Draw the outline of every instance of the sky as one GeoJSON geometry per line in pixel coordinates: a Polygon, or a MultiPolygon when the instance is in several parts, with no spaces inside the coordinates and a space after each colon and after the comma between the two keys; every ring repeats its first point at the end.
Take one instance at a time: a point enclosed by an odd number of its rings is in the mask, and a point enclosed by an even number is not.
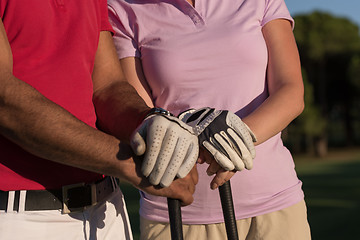
{"type": "Polygon", "coordinates": [[[318,10],[330,13],[336,16],[345,17],[349,19],[354,23],[360,26],[360,0],[285,0],[287,6],[292,16],[298,14],[309,13],[315,10],[318,10]]]}

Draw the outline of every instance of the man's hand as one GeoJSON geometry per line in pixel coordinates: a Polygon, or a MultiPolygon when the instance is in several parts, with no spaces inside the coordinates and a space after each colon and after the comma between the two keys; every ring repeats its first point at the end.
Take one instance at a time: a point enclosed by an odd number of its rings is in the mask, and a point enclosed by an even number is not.
{"type": "Polygon", "coordinates": [[[149,178],[145,177],[141,172],[142,164],[142,159],[138,157],[129,158],[129,155],[124,154],[124,152],[129,152],[131,155],[132,153],[129,146],[123,144],[121,145],[123,153],[118,155],[119,161],[122,167],[120,173],[116,172],[114,167],[112,170],[114,172],[113,176],[119,176],[120,181],[124,181],[129,183],[138,189],[143,191],[149,194],[159,196],[171,198],[178,199],[180,200],[182,205],[185,206],[190,204],[194,201],[193,195],[195,191],[195,186],[198,182],[198,173],[196,167],[196,163],[192,168],[186,176],[182,178],[177,178],[167,187],[155,186],[149,182],[149,178]],[[127,148],[130,151],[126,151],[127,148]]]}
{"type": "Polygon", "coordinates": [[[195,186],[198,182],[198,173],[196,168],[196,164],[195,164],[188,174],[183,178],[178,178],[173,181],[170,185],[169,187],[163,188],[155,187],[157,186],[152,186],[142,187],[142,190],[150,194],[155,195],[176,199],[180,200],[182,206],[186,206],[191,204],[194,200],[193,195],[195,191],[195,186]]]}
{"type": "Polygon", "coordinates": [[[256,142],[256,138],[248,126],[237,116],[231,112],[227,111],[216,110],[211,108],[203,108],[196,110],[189,110],[184,112],[179,115],[179,119],[192,126],[195,133],[199,138],[200,145],[204,146],[211,154],[219,165],[228,171],[235,170],[251,169],[253,165],[253,160],[255,156],[255,151],[254,142],[256,142]]]}
{"type": "Polygon", "coordinates": [[[141,171],[144,176],[149,178],[150,183],[154,185],[160,184],[160,186],[165,187],[169,186],[175,177],[183,178],[190,172],[197,160],[199,152],[198,140],[191,127],[181,121],[177,118],[169,115],[161,114],[154,114],[147,117],[140,126],[136,129],[131,138],[131,146],[135,154],[139,156],[144,155],[141,171]]]}

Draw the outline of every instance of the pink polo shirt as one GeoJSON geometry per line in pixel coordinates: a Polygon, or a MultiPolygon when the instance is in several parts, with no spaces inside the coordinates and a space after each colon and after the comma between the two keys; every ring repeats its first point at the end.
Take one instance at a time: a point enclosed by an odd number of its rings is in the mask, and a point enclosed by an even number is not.
{"type": "MultiPolygon", "coordinates": [[[[162,107],[176,114],[187,109],[207,106],[219,109],[227,109],[242,117],[250,113],[260,105],[268,96],[266,77],[267,49],[261,30],[264,25],[271,20],[281,18],[293,21],[283,0],[196,0],[194,8],[184,0],[165,1],[151,0],[108,0],[110,20],[116,33],[114,37],[119,58],[136,57],[141,59],[149,90],[155,106],[162,107]]],[[[256,148],[256,156],[253,169],[238,172],[231,180],[235,210],[237,219],[245,218],[272,212],[292,205],[303,199],[302,184],[296,175],[291,154],[283,145],[280,134],[278,134],[256,148]]],[[[184,224],[198,224],[223,222],[223,215],[218,191],[209,189],[211,178],[206,175],[207,164],[198,166],[199,180],[192,205],[182,208],[182,215],[184,224]]],[[[142,193],[140,214],[147,219],[164,222],[168,221],[166,199],[142,193]]]]}

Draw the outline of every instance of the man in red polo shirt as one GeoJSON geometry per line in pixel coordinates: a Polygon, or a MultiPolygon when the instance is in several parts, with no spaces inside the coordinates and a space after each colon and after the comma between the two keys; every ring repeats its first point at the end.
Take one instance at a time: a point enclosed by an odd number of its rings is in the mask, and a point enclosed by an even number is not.
{"type": "MultiPolygon", "coordinates": [[[[181,124],[167,119],[172,117],[152,116],[143,122],[150,110],[133,89],[124,79],[113,44],[111,35],[112,29],[108,21],[106,0],[86,0],[66,1],[62,0],[34,1],[0,0],[0,187],[0,239],[131,239],[131,232],[122,194],[113,179],[104,175],[117,177],[148,193],[181,199],[184,205],[191,204],[197,175],[195,169],[184,178],[175,180],[168,188],[153,187],[140,171],[140,159],[132,157],[133,153],[128,145],[132,134],[139,124],[145,129],[158,118],[171,123],[167,127],[181,124]],[[96,130],[96,124],[102,131],[96,130]]],[[[182,128],[185,137],[197,143],[197,138],[182,128]]],[[[170,177],[164,185],[169,185],[174,177],[170,177]]]]}

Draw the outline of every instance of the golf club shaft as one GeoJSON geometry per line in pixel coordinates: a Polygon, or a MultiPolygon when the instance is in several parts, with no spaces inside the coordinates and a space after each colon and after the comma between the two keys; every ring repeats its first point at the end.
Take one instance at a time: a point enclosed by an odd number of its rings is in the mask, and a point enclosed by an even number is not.
{"type": "Polygon", "coordinates": [[[220,195],[224,218],[228,240],[238,240],[238,235],[236,221],[233,203],[231,188],[230,184],[230,180],[226,182],[226,183],[219,187],[219,193],[220,195]]]}
{"type": "Polygon", "coordinates": [[[182,223],[181,208],[180,204],[180,200],[177,199],[167,198],[168,206],[169,217],[170,223],[171,235],[171,239],[174,240],[182,240],[183,238],[182,223]]]}

